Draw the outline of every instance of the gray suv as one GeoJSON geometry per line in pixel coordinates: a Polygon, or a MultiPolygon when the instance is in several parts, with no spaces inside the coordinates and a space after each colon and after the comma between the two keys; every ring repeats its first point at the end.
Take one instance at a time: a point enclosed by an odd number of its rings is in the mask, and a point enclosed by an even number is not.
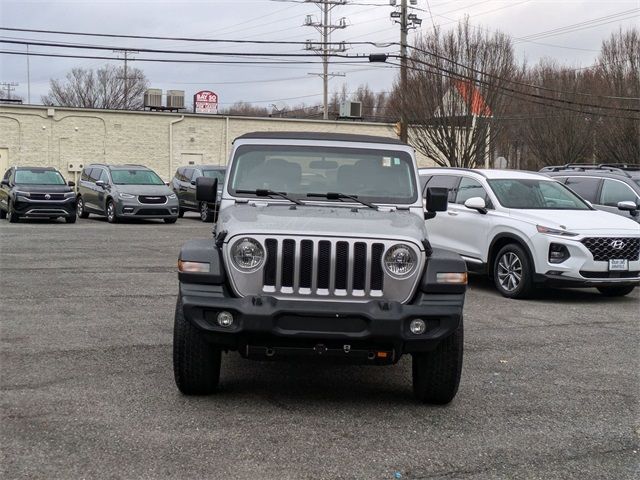
{"type": "Polygon", "coordinates": [[[203,222],[216,221],[218,208],[220,201],[225,175],[225,167],[217,165],[190,165],[179,167],[169,185],[178,197],[180,208],[180,218],[187,211],[198,211],[203,222]],[[216,178],[218,181],[218,190],[216,203],[198,202],[196,198],[196,179],[200,177],[216,178]]]}
{"type": "Polygon", "coordinates": [[[139,219],[163,219],[165,223],[176,223],[178,216],[179,208],[177,196],[154,171],[144,166],[127,164],[123,165],[91,164],[83,170],[78,187],[77,204],[77,217],[86,218],[91,214],[105,215],[109,223],[115,223],[122,219],[128,218],[139,219]]]}
{"type": "Polygon", "coordinates": [[[619,164],[569,164],[562,166],[551,166],[545,167],[539,171],[563,183],[598,209],[630,218],[640,223],[640,165],[631,165],[619,164]]]}

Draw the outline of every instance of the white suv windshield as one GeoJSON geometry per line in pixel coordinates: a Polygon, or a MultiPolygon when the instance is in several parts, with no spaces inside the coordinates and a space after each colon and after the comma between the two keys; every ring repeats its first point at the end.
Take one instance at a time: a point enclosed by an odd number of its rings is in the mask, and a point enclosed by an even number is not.
{"type": "Polygon", "coordinates": [[[501,205],[507,208],[522,209],[578,210],[590,210],[589,206],[580,198],[563,185],[554,181],[531,179],[493,179],[488,182],[499,201],[501,205]]]}
{"type": "Polygon", "coordinates": [[[158,175],[152,171],[139,169],[123,170],[115,169],[111,171],[112,180],[114,184],[127,185],[163,185],[164,183],[158,175]]]}
{"type": "Polygon", "coordinates": [[[407,152],[387,150],[329,147],[287,146],[244,145],[237,149],[230,174],[229,193],[236,196],[251,195],[244,192],[260,189],[266,189],[285,193],[293,198],[308,200],[307,194],[317,194],[338,193],[355,196],[360,200],[379,203],[404,204],[413,203],[417,198],[417,188],[411,156],[407,152]],[[236,191],[243,191],[239,195],[236,191]]]}
{"type": "Polygon", "coordinates": [[[64,185],[65,181],[59,172],[51,170],[17,170],[15,173],[15,178],[14,183],[22,185],[64,185]]]}

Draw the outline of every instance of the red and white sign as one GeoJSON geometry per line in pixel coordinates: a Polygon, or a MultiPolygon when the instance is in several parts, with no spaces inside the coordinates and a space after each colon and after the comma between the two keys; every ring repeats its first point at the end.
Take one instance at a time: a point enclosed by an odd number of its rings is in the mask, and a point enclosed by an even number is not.
{"type": "Polygon", "coordinates": [[[211,113],[216,114],[218,111],[218,97],[216,93],[209,91],[200,91],[194,94],[194,109],[195,113],[211,113]]]}

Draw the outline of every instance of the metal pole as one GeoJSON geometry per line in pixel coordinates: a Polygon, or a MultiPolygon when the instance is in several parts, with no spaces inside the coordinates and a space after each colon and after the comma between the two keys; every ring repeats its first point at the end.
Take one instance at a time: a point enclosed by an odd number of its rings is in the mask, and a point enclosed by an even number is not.
{"type": "Polygon", "coordinates": [[[327,121],[329,117],[328,113],[328,52],[329,44],[328,46],[329,28],[329,3],[325,2],[323,5],[323,30],[322,34],[323,40],[323,108],[323,119],[327,121]]]}
{"type": "Polygon", "coordinates": [[[128,107],[128,84],[127,63],[127,57],[128,53],[125,49],[124,54],[124,108],[127,109],[128,107]]]}
{"type": "Polygon", "coordinates": [[[27,90],[28,88],[27,96],[28,98],[26,103],[31,104],[30,85],[30,60],[29,49],[29,45],[27,44],[26,46],[27,54],[26,58],[27,62],[27,90]]]}
{"type": "Polygon", "coordinates": [[[400,40],[401,54],[401,68],[400,91],[401,104],[400,121],[400,140],[407,143],[408,137],[408,130],[406,114],[406,103],[407,81],[407,43],[408,23],[407,14],[408,16],[407,0],[401,0],[401,19],[400,23],[401,27],[401,36],[400,40]]]}

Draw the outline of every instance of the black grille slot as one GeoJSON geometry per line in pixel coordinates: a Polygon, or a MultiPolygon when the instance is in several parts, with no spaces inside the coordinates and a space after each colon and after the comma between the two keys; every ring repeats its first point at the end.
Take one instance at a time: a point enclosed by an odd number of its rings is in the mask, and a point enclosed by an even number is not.
{"type": "Polygon", "coordinates": [[[606,237],[590,237],[582,240],[582,242],[589,250],[593,256],[595,261],[607,261],[611,259],[625,259],[631,261],[637,261],[640,257],[640,239],[636,238],[620,237],[616,238],[606,237]]]}
{"type": "Polygon", "coordinates": [[[137,210],[136,215],[159,215],[157,216],[171,215],[171,213],[166,209],[160,209],[142,208],[142,209],[137,210]]]}
{"type": "Polygon", "coordinates": [[[153,196],[139,195],[138,199],[140,203],[149,204],[163,204],[167,201],[165,196],[153,196]]]}
{"type": "Polygon", "coordinates": [[[329,289],[331,264],[331,243],[325,240],[319,241],[318,256],[318,265],[317,288],[322,289],[329,289]]]}
{"type": "Polygon", "coordinates": [[[283,240],[282,259],[282,287],[293,287],[294,281],[295,257],[295,241],[290,239],[283,240]]]}
{"type": "Polygon", "coordinates": [[[586,278],[634,278],[640,276],[640,271],[618,271],[604,272],[584,271],[580,271],[581,275],[586,278]]]}
{"type": "Polygon", "coordinates": [[[336,246],[336,258],[335,281],[335,288],[346,290],[347,286],[348,265],[349,257],[349,246],[347,242],[339,241],[336,246]]]}
{"type": "Polygon", "coordinates": [[[300,254],[300,288],[311,288],[312,284],[313,254],[313,241],[309,240],[302,240],[300,254]]]}
{"type": "Polygon", "coordinates": [[[276,284],[277,258],[277,240],[273,239],[268,239],[265,241],[266,253],[266,263],[264,269],[264,278],[263,276],[264,285],[275,286],[276,284]]]}
{"type": "Polygon", "coordinates": [[[364,290],[366,282],[367,245],[362,242],[357,242],[354,246],[353,281],[353,290],[364,290]]]}
{"type": "Polygon", "coordinates": [[[383,290],[384,276],[382,265],[382,258],[384,251],[384,245],[377,243],[372,245],[371,273],[371,290],[383,290]]]}

